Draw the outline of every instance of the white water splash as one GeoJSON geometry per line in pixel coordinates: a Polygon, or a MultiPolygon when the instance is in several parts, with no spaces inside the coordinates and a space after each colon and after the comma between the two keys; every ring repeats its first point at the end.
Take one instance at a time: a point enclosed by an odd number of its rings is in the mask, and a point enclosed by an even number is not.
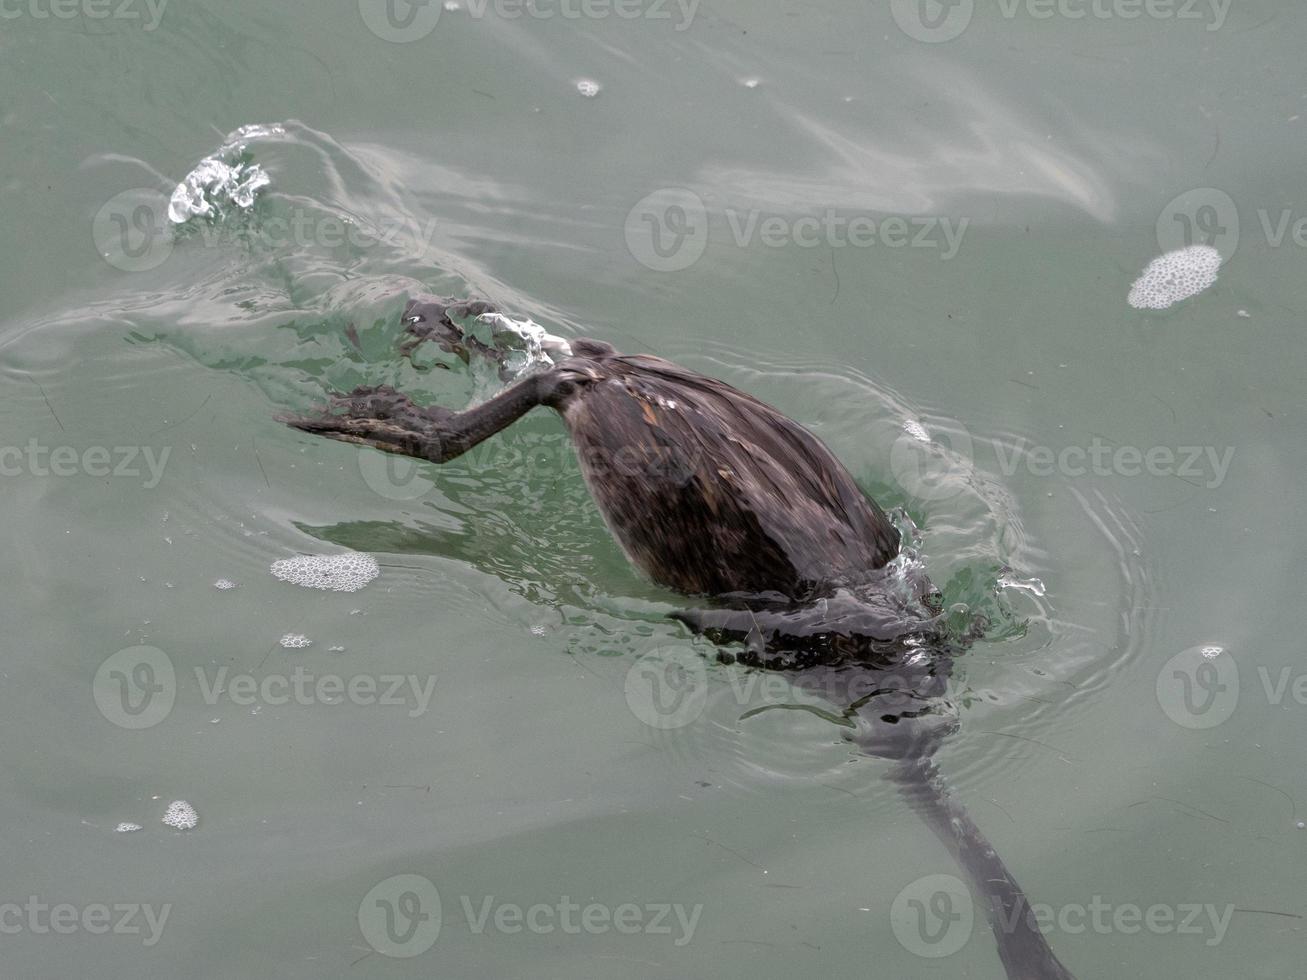
{"type": "Polygon", "coordinates": [[[550,334],[541,326],[528,317],[520,320],[515,320],[501,313],[495,312],[481,315],[480,320],[490,324],[497,335],[508,333],[524,341],[527,362],[517,373],[524,371],[536,365],[549,365],[555,363],[559,358],[571,356],[572,352],[570,344],[566,339],[550,334]]]}
{"type": "Polygon", "coordinates": [[[916,420],[908,420],[903,423],[902,429],[910,436],[921,443],[927,443],[931,442],[929,432],[921,422],[916,420]]]}
{"type": "Polygon", "coordinates": [[[229,135],[215,153],[202,160],[173,191],[168,210],[170,222],[181,224],[193,217],[212,215],[228,202],[242,209],[251,208],[258,191],[271,183],[271,179],[259,165],[236,160],[245,149],[247,142],[254,139],[285,135],[284,127],[277,125],[252,124],[241,127],[229,135]]]}
{"type": "Polygon", "coordinates": [[[1039,578],[1020,579],[1010,574],[1002,574],[997,581],[997,586],[1001,589],[1008,589],[1029,592],[1035,596],[1042,597],[1046,595],[1046,586],[1039,578]]]}

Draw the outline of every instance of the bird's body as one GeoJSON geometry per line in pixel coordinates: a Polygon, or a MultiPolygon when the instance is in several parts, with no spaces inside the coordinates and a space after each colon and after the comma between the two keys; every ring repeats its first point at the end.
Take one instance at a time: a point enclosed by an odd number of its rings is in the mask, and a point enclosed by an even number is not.
{"type": "MultiPolygon", "coordinates": [[[[775,409],[725,383],[654,356],[621,354],[604,342],[578,339],[553,367],[519,381],[489,401],[459,413],[419,406],[391,388],[360,388],[315,415],[284,419],[302,430],[439,463],[455,458],[539,405],[556,409],[568,428],[588,487],[609,528],[633,564],[655,581],[696,600],[676,617],[693,629],[730,646],[721,659],[795,672],[796,683],[826,696],[842,713],[851,740],[866,754],[896,762],[889,776],[959,861],[983,903],[1010,978],[1025,980],[1071,980],[1029,918],[1029,902],[964,809],[950,797],[932,761],[936,746],[958,723],[945,694],[956,645],[940,632],[932,587],[922,572],[892,570],[901,540],[894,525],[819,438],[775,409]]],[[[415,344],[429,339],[464,358],[494,355],[493,349],[464,337],[448,313],[486,314],[490,306],[428,299],[410,302],[404,318],[415,344]]]]}

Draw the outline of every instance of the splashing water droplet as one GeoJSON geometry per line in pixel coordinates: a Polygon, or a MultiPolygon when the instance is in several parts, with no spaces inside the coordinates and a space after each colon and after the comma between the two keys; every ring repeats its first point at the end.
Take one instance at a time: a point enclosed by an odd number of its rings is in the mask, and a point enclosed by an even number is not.
{"type": "Polygon", "coordinates": [[[271,179],[260,166],[235,159],[245,150],[245,145],[248,140],[284,135],[285,129],[278,125],[250,124],[241,127],[230,134],[214,154],[203,159],[173,191],[167,215],[172,223],[181,224],[193,217],[219,213],[223,203],[230,202],[243,210],[252,207],[257,192],[271,183],[271,179]]]}

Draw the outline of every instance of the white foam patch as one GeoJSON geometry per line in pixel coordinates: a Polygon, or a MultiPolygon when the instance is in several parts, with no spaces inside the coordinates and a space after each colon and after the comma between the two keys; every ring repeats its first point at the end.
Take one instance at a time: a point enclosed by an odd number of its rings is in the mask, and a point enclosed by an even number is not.
{"type": "Polygon", "coordinates": [[[1216,282],[1222,259],[1218,251],[1210,246],[1196,245],[1166,253],[1152,260],[1132,286],[1128,296],[1128,302],[1133,308],[1162,310],[1206,290],[1216,282]]]}
{"type": "Polygon", "coordinates": [[[198,814],[194,807],[184,800],[178,800],[170,803],[162,820],[165,825],[181,830],[192,830],[198,825],[198,814]]]}
{"type": "Polygon", "coordinates": [[[238,584],[228,579],[222,578],[214,582],[214,588],[223,591],[231,590],[237,587],[238,584]]]}
{"type": "Polygon", "coordinates": [[[130,833],[140,831],[143,829],[141,825],[130,822],[122,822],[115,827],[115,832],[120,833],[130,833]]]}
{"type": "Polygon", "coordinates": [[[270,571],[279,580],[303,587],[327,591],[348,592],[358,592],[381,574],[376,559],[366,553],[351,552],[337,555],[304,555],[273,562],[270,571]]]}
{"type": "Polygon", "coordinates": [[[592,98],[597,96],[601,90],[600,84],[596,81],[589,79],[581,79],[576,82],[577,91],[584,97],[592,98]]]}
{"type": "Polygon", "coordinates": [[[203,159],[173,191],[168,210],[169,219],[176,224],[181,224],[193,217],[212,215],[228,202],[242,209],[250,209],[258,191],[272,182],[259,165],[238,160],[248,140],[284,135],[284,128],[277,125],[252,124],[241,127],[229,135],[215,153],[203,159]]]}
{"type": "Polygon", "coordinates": [[[292,649],[300,649],[310,647],[313,640],[302,634],[286,634],[280,639],[280,644],[283,648],[292,649]]]}

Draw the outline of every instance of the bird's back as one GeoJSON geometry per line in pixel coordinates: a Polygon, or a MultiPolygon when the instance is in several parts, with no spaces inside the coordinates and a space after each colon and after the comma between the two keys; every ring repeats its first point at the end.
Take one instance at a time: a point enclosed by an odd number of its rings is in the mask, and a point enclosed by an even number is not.
{"type": "Polygon", "coordinates": [[[590,489],[611,530],[633,562],[659,583],[689,594],[776,593],[797,601],[838,583],[853,583],[897,554],[898,533],[877,505],[864,494],[841,463],[813,434],[772,408],[726,384],[652,356],[612,355],[591,360],[601,377],[562,406],[590,489]]]}

